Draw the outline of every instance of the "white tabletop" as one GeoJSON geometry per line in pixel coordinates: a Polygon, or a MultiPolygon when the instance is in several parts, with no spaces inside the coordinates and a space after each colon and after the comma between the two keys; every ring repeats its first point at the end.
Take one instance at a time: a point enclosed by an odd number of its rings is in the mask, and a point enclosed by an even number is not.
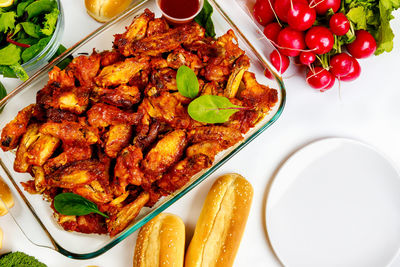
{"type": "MultiPolygon", "coordinates": [[[[329,92],[321,93],[312,89],[306,85],[304,75],[295,75],[284,80],[287,90],[287,103],[281,118],[265,132],[247,146],[210,177],[167,210],[180,216],[185,223],[188,236],[192,235],[196,221],[207,193],[214,180],[221,174],[229,172],[237,172],[248,178],[254,186],[255,192],[252,207],[240,248],[234,266],[280,266],[269,245],[264,224],[266,195],[268,186],[276,171],[288,156],[301,147],[315,140],[327,137],[348,137],[366,142],[384,153],[400,168],[400,85],[398,81],[400,70],[400,37],[394,39],[395,45],[392,52],[360,61],[362,72],[360,78],[353,82],[341,84],[340,90],[337,83],[329,92]]],[[[104,254],[91,260],[72,260],[56,252],[35,246],[29,242],[14,223],[9,215],[0,217],[0,225],[4,233],[3,245],[0,254],[12,251],[23,251],[34,256],[49,266],[65,267],[94,265],[119,267],[132,266],[132,261],[136,235],[132,235],[104,254]]],[[[65,17],[65,29],[62,42],[67,48],[101,25],[90,18],[86,13],[83,0],[62,0],[65,17]]],[[[396,19],[391,22],[395,33],[400,36],[400,12],[395,12],[396,19]]],[[[1,79],[9,92],[14,88],[15,82],[8,79],[1,79]]],[[[392,266],[400,266],[399,256],[392,266]]],[[[0,175],[5,176],[1,170],[0,175]]]]}

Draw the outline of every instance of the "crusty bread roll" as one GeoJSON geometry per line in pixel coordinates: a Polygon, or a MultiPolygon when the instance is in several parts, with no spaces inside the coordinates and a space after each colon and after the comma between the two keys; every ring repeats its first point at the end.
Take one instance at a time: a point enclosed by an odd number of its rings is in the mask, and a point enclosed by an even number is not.
{"type": "Polygon", "coordinates": [[[8,213],[8,210],[14,206],[14,202],[12,194],[10,189],[8,186],[0,176],[0,197],[2,201],[0,201],[0,216],[2,216],[8,213]],[[8,208],[8,209],[4,206],[5,203],[8,208]]]}
{"type": "Polygon", "coordinates": [[[250,183],[239,174],[226,174],[217,179],[210,190],[207,196],[195,228],[194,234],[187,251],[185,259],[185,267],[219,267],[232,266],[241,240],[249,213],[253,195],[253,189],[250,183]]]}
{"type": "Polygon", "coordinates": [[[100,22],[106,22],[123,11],[129,6],[132,1],[133,0],[85,0],[85,4],[88,14],[95,19],[100,22]]]}
{"type": "Polygon", "coordinates": [[[175,215],[166,213],[161,213],[150,221],[140,229],[136,243],[135,252],[133,262],[133,267],[157,267],[161,266],[170,267],[182,267],[184,259],[185,239],[185,227],[183,221],[175,215]]]}

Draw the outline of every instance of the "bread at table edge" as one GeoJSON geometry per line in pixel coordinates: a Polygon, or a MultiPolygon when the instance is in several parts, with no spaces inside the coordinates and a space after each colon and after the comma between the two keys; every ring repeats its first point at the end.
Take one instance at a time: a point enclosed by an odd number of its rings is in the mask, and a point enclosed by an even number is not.
{"type": "Polygon", "coordinates": [[[153,266],[183,267],[185,244],[185,226],[182,220],[178,216],[167,213],[161,213],[151,220],[141,228],[136,242],[135,251],[133,262],[133,267],[146,267],[153,266]]]}
{"type": "Polygon", "coordinates": [[[185,267],[219,267],[232,266],[243,234],[249,213],[253,196],[253,189],[251,185],[245,178],[238,174],[233,173],[226,174],[217,179],[211,188],[206,198],[199,218],[197,222],[194,234],[185,256],[185,267]]]}

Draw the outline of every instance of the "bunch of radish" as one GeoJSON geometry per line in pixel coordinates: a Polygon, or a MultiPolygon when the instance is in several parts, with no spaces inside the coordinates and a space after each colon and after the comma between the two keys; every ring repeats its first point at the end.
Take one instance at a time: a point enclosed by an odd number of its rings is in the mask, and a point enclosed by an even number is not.
{"type": "MultiPolygon", "coordinates": [[[[357,59],[369,57],[375,52],[377,45],[373,36],[367,30],[354,30],[351,23],[344,13],[337,13],[341,5],[341,0],[257,0],[253,9],[254,18],[264,27],[264,34],[276,48],[269,56],[271,63],[282,75],[290,65],[290,57],[294,57],[294,61],[307,67],[306,81],[312,87],[321,91],[329,90],[334,84],[336,79],[342,81],[351,81],[359,77],[361,70],[357,59]],[[355,40],[345,46],[347,53],[343,52],[344,48],[339,41],[339,37],[344,35],[351,36],[355,40]]],[[[267,71],[266,76],[271,78],[272,74],[267,71]]]]}

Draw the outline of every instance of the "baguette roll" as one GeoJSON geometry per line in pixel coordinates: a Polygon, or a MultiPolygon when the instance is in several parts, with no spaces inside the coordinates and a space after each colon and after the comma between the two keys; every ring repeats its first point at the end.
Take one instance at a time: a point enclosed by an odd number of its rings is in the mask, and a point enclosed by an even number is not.
{"type": "Polygon", "coordinates": [[[157,267],[161,266],[170,267],[182,267],[184,259],[185,239],[185,227],[183,221],[175,215],[166,213],[161,213],[150,221],[140,229],[136,243],[135,252],[133,262],[133,267],[157,267]]]}
{"type": "Polygon", "coordinates": [[[185,267],[219,267],[232,266],[243,234],[250,209],[253,195],[253,189],[251,185],[245,178],[238,174],[226,174],[217,179],[210,190],[207,196],[195,228],[194,234],[187,251],[185,259],[185,267]]]}
{"type": "Polygon", "coordinates": [[[127,9],[130,4],[133,0],[85,0],[85,4],[87,11],[88,14],[96,20],[100,22],[106,22],[110,20],[115,16],[121,13],[126,9],[127,9]]]}
{"type": "Polygon", "coordinates": [[[14,206],[14,202],[12,194],[10,189],[8,186],[0,176],[0,199],[3,201],[0,201],[0,216],[2,216],[8,213],[8,209],[12,208],[14,206]]]}

